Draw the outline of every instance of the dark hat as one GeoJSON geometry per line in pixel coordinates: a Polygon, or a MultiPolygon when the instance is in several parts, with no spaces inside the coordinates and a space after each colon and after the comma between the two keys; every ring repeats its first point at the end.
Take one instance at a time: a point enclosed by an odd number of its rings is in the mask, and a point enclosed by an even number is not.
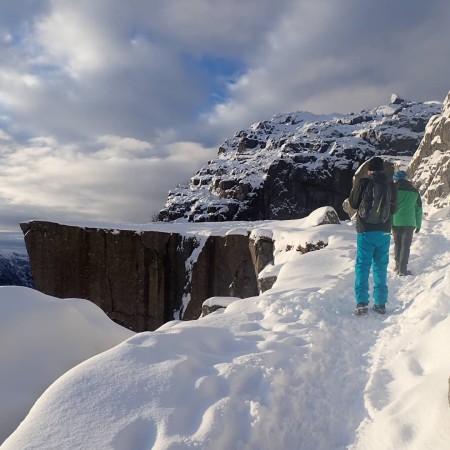
{"type": "Polygon", "coordinates": [[[378,171],[382,171],[384,170],[384,166],[383,159],[382,159],[379,157],[374,157],[369,160],[367,168],[368,168],[368,171],[374,171],[374,172],[378,171]]]}
{"type": "Polygon", "coordinates": [[[393,178],[393,179],[397,181],[399,180],[403,180],[407,178],[407,174],[406,171],[398,171],[394,173],[393,178]]]}

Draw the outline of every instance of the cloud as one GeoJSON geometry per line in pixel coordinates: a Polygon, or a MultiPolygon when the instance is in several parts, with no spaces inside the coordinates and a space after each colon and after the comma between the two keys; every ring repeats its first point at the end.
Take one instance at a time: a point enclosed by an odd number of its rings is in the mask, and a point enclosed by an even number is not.
{"type": "MultiPolygon", "coordinates": [[[[320,0],[315,2],[286,0],[274,3],[268,0],[216,2],[201,0],[183,3],[173,0],[151,4],[137,0],[129,4],[117,1],[101,2],[59,0],[43,2],[43,9],[26,9],[27,2],[21,2],[23,19],[17,30],[5,25],[0,67],[0,100],[8,109],[8,116],[31,135],[56,134],[62,139],[90,138],[94,135],[115,134],[150,140],[167,129],[177,130],[177,139],[199,139],[210,144],[216,135],[215,144],[237,129],[282,111],[308,108],[317,112],[348,111],[385,102],[393,90],[412,98],[441,98],[447,90],[444,74],[449,64],[444,56],[448,33],[446,25],[450,8],[443,0],[421,1],[373,2],[320,0]],[[426,67],[437,67],[431,77],[439,83],[425,82],[423,58],[427,61],[426,67]],[[235,70],[224,76],[219,73],[221,65],[235,70]],[[353,86],[357,86],[356,95],[347,95],[353,86]],[[218,66],[212,71],[210,61],[216,61],[218,66]]],[[[15,25],[20,17],[19,7],[13,7],[13,0],[4,0],[11,20],[15,25]]]]}
{"type": "Polygon", "coordinates": [[[168,190],[192,176],[207,160],[212,158],[223,140],[255,122],[268,119],[277,113],[303,109],[318,113],[355,111],[388,102],[392,92],[414,100],[443,99],[449,90],[448,77],[450,63],[448,57],[450,4],[443,0],[409,0],[366,2],[358,0],[257,0],[220,2],[208,0],[150,2],[142,0],[122,1],[54,0],[2,0],[0,7],[0,180],[0,208],[17,210],[19,219],[27,211],[60,217],[85,217],[144,221],[163,205],[168,190]]]}
{"type": "Polygon", "coordinates": [[[85,138],[97,134],[115,133],[149,139],[155,135],[155,130],[162,129],[182,120],[193,111],[206,95],[199,79],[187,72],[179,55],[179,49],[171,47],[163,41],[158,42],[136,36],[133,30],[134,21],[139,19],[139,10],[126,23],[128,6],[115,1],[114,16],[108,11],[109,5],[104,4],[103,9],[91,8],[92,2],[70,2],[62,1],[52,3],[52,8],[47,14],[31,17],[23,31],[4,45],[0,56],[8,56],[0,66],[0,100],[8,110],[9,117],[31,135],[56,134],[63,139],[85,138]]]}
{"type": "Polygon", "coordinates": [[[287,112],[301,109],[321,113],[358,111],[363,108],[387,103],[393,91],[414,100],[443,99],[450,88],[443,74],[448,73],[450,66],[449,60],[445,56],[450,32],[445,24],[450,18],[450,5],[443,1],[434,1],[430,3],[401,1],[397,2],[371,2],[322,0],[317,2],[298,2],[269,33],[264,47],[256,48],[246,73],[229,85],[229,98],[206,116],[207,123],[214,128],[230,123],[238,128],[265,118],[269,118],[276,112],[287,112]]]}
{"type": "Polygon", "coordinates": [[[86,73],[100,71],[110,65],[115,60],[114,41],[108,40],[101,27],[97,27],[93,21],[81,11],[77,10],[74,4],[62,3],[47,16],[37,19],[34,26],[34,36],[29,37],[34,40],[30,44],[36,54],[33,64],[44,64],[56,66],[67,72],[70,77],[79,78],[86,73]]]}
{"type": "MultiPolygon", "coordinates": [[[[31,139],[26,147],[9,142],[7,146],[0,146],[0,190],[3,209],[14,209],[19,213],[19,221],[31,219],[30,213],[39,213],[52,220],[65,219],[95,219],[141,223],[149,222],[154,214],[162,208],[162,200],[174,186],[175,180],[186,182],[208,158],[212,157],[216,150],[202,148],[198,143],[180,142],[155,151],[152,144],[132,138],[108,135],[99,137],[96,141],[67,145],[61,144],[53,137],[31,139]]],[[[0,219],[0,228],[6,228],[11,225],[10,221],[0,219]]]]}
{"type": "MultiPolygon", "coordinates": [[[[282,6],[293,0],[282,0],[276,5],[268,0],[242,2],[235,0],[223,3],[200,0],[184,3],[172,0],[150,4],[143,1],[134,1],[132,5],[116,0],[112,2],[100,2],[59,0],[43,2],[48,7],[38,12],[23,10],[23,23],[17,30],[6,27],[5,36],[12,36],[4,42],[0,56],[7,56],[0,68],[0,100],[7,106],[10,117],[32,135],[56,134],[62,138],[72,139],[110,133],[135,136],[141,139],[153,139],[158,130],[173,127],[182,129],[186,122],[192,123],[214,98],[208,90],[221,75],[205,68],[204,62],[210,60],[233,60],[235,67],[245,67],[246,55],[259,45],[260,37],[259,27],[270,28],[283,11],[282,6]],[[26,80],[33,81],[32,85],[23,86],[26,80]],[[12,78],[23,82],[9,82],[12,78]]],[[[7,6],[13,0],[5,0],[7,6]]]]}

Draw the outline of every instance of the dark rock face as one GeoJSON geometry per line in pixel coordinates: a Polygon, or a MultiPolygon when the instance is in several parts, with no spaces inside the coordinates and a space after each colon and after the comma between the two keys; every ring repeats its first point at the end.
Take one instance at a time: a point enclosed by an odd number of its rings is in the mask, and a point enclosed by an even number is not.
{"type": "MultiPolygon", "coordinates": [[[[275,242],[271,238],[267,237],[262,237],[253,242],[253,246],[251,246],[251,252],[257,275],[269,264],[273,264],[274,260],[273,258],[275,242]]],[[[272,276],[268,277],[258,277],[257,281],[258,283],[258,288],[260,292],[264,292],[270,289],[277,280],[277,276],[272,276]]]]}
{"type": "MultiPolygon", "coordinates": [[[[135,331],[154,330],[166,322],[175,319],[188,320],[200,318],[204,301],[220,298],[221,306],[232,299],[253,297],[270,288],[277,277],[257,279],[266,267],[274,264],[274,242],[270,230],[239,227],[223,236],[209,235],[195,231],[195,226],[188,231],[180,226],[183,233],[149,230],[145,231],[121,230],[64,225],[51,222],[33,221],[21,224],[36,289],[49,295],[61,298],[82,298],[90,300],[104,310],[112,320],[135,331]]],[[[316,211],[306,222],[308,227],[340,222],[335,211],[328,207],[316,211]]],[[[300,245],[295,250],[305,253],[323,248],[327,244],[319,240],[300,245]]],[[[174,230],[171,225],[159,227],[164,230],[174,230]]]]}
{"type": "Polygon", "coordinates": [[[72,227],[46,222],[32,222],[21,224],[30,261],[36,289],[53,296],[63,298],[82,298],[91,300],[106,312],[111,319],[131,329],[138,331],[155,328],[171,315],[174,301],[176,286],[184,283],[176,278],[179,273],[175,268],[179,263],[166,257],[178,245],[174,236],[161,234],[157,239],[152,239],[149,235],[145,246],[141,236],[134,232],[72,227]]]}
{"type": "Polygon", "coordinates": [[[203,301],[214,295],[245,297],[258,295],[257,276],[252,254],[263,260],[268,258],[259,255],[259,250],[250,250],[253,244],[246,235],[210,236],[203,242],[193,237],[186,237],[179,234],[150,231],[113,230],[70,226],[47,222],[30,222],[21,224],[30,261],[36,289],[59,298],[82,298],[90,300],[104,310],[111,319],[135,331],[153,330],[175,317],[186,319],[198,319],[203,301]],[[199,252],[195,260],[190,261],[194,252],[199,252]]]}
{"type": "Polygon", "coordinates": [[[251,242],[254,244],[250,248],[251,253],[256,272],[257,274],[261,272],[267,264],[273,263],[274,242],[271,238],[267,237],[263,237],[251,242]]]}
{"type": "Polygon", "coordinates": [[[257,276],[249,247],[252,243],[247,236],[237,235],[228,235],[224,237],[218,236],[210,236],[205,243],[196,263],[193,267],[192,277],[187,289],[190,293],[191,299],[187,307],[183,309],[183,320],[198,319],[203,301],[210,297],[217,296],[229,296],[243,298],[258,295],[257,276]]]}
{"type": "Polygon", "coordinates": [[[264,292],[272,288],[275,283],[277,280],[277,276],[270,276],[266,277],[260,278],[258,280],[259,287],[261,292],[264,292]]]}
{"type": "Polygon", "coordinates": [[[375,155],[396,156],[412,156],[420,143],[428,120],[440,111],[441,104],[435,102],[415,103],[393,96],[391,105],[347,115],[320,116],[302,112],[275,115],[271,120],[254,124],[250,128],[237,133],[220,147],[217,160],[210,161],[192,178],[189,186],[179,187],[170,192],[164,208],[158,216],[161,221],[171,221],[181,218],[192,222],[242,220],[290,219],[305,217],[320,206],[332,206],[341,218],[345,218],[342,204],[351,190],[353,175],[360,164],[375,155]]]}

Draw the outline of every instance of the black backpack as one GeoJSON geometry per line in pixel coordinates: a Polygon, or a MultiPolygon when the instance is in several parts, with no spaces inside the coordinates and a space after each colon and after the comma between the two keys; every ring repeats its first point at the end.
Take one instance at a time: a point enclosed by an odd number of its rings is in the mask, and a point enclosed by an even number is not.
{"type": "Polygon", "coordinates": [[[371,224],[380,224],[385,223],[390,219],[391,197],[392,197],[391,190],[388,184],[377,183],[372,180],[369,180],[363,192],[360,204],[358,210],[359,217],[364,220],[364,222],[371,224]]]}

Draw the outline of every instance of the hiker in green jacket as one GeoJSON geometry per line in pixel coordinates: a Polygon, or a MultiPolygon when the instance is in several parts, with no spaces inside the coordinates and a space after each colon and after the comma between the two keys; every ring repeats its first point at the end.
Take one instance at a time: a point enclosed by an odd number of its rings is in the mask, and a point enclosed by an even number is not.
{"type": "Polygon", "coordinates": [[[423,211],[421,198],[418,191],[407,178],[407,173],[404,171],[396,171],[393,176],[394,183],[397,183],[398,193],[398,208],[396,212],[393,216],[392,227],[395,250],[395,270],[399,276],[411,275],[411,273],[407,268],[414,231],[417,234],[420,230],[422,222],[422,215],[423,211]]]}

